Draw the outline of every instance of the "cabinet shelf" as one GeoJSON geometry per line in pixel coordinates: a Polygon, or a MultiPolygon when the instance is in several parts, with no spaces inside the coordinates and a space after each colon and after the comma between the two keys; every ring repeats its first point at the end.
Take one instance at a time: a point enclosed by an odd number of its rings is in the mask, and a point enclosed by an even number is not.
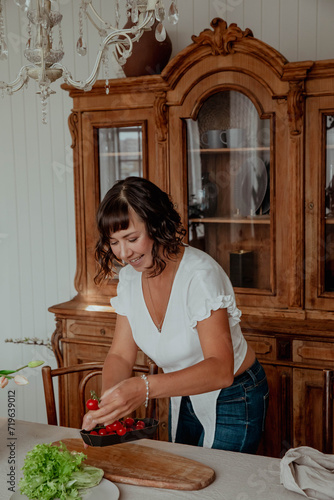
{"type": "Polygon", "coordinates": [[[202,223],[235,224],[270,224],[270,215],[263,215],[261,216],[256,216],[242,217],[238,216],[234,217],[217,217],[197,218],[193,218],[189,219],[189,224],[194,223],[202,223]]]}
{"type": "Polygon", "coordinates": [[[330,225],[334,225],[334,217],[332,217],[334,216],[330,217],[329,216],[325,218],[326,226],[327,224],[330,225]]]}
{"type": "Polygon", "coordinates": [[[187,151],[190,153],[210,154],[215,153],[225,153],[223,154],[234,152],[243,153],[254,152],[259,152],[270,151],[270,147],[244,147],[242,148],[210,148],[206,149],[200,148],[194,148],[187,151]]]}
{"type": "Polygon", "coordinates": [[[135,152],[124,151],[124,152],[103,152],[98,155],[101,157],[131,157],[140,158],[142,157],[142,153],[141,151],[135,152]]]}

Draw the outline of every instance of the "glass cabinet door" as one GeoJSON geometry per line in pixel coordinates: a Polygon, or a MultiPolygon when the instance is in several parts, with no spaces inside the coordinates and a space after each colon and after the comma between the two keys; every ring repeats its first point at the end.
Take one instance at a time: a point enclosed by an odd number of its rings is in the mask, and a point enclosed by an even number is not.
{"type": "Polygon", "coordinates": [[[324,191],[325,208],[324,212],[325,214],[325,237],[324,250],[325,258],[321,260],[324,262],[324,292],[334,292],[334,115],[326,116],[326,151],[325,174],[325,193],[324,191]]]}
{"type": "Polygon", "coordinates": [[[253,289],[271,290],[271,261],[272,257],[270,205],[270,153],[271,136],[270,119],[260,119],[257,109],[248,97],[238,91],[225,91],[213,95],[205,101],[199,112],[196,120],[186,119],[187,141],[188,196],[189,244],[205,251],[218,261],[230,277],[234,287],[253,289]]]}
{"type": "Polygon", "coordinates": [[[99,171],[99,178],[100,200],[102,200],[107,191],[114,185],[117,180],[123,179],[129,176],[143,176],[143,163],[142,130],[142,126],[123,126],[125,127],[103,128],[97,128],[98,139],[99,171]]]}
{"type": "MultiPolygon", "coordinates": [[[[98,157],[99,201],[103,199],[108,190],[119,180],[124,179],[129,176],[134,176],[143,177],[143,132],[141,124],[140,125],[127,126],[104,128],[96,128],[97,137],[98,157]]],[[[112,280],[108,280],[107,284],[111,284],[118,281],[118,277],[116,274],[112,280]]],[[[116,270],[120,270],[121,266],[116,265],[116,270]]]]}
{"type": "Polygon", "coordinates": [[[110,111],[106,112],[98,112],[91,113],[83,113],[82,122],[82,135],[83,139],[82,156],[79,160],[80,170],[76,172],[80,195],[84,201],[84,205],[76,214],[78,226],[82,232],[77,249],[77,270],[75,282],[76,288],[81,295],[89,298],[96,297],[103,302],[105,300],[108,304],[108,299],[116,293],[118,279],[117,276],[104,280],[103,284],[96,285],[95,280],[98,269],[95,253],[99,235],[96,223],[96,215],[98,207],[107,192],[117,181],[132,175],[137,176],[147,176],[148,168],[147,121],[134,113],[132,119],[125,121],[124,113],[110,111]]]}

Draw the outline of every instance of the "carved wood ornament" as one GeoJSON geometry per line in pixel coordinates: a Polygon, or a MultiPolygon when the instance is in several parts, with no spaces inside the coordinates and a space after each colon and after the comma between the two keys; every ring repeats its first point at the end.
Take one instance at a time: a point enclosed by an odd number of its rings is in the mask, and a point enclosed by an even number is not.
{"type": "Polygon", "coordinates": [[[71,149],[72,148],[73,149],[76,147],[78,135],[78,125],[79,117],[77,112],[72,112],[69,116],[68,120],[68,124],[72,139],[71,149]]]}
{"type": "Polygon", "coordinates": [[[157,133],[158,141],[162,142],[166,141],[167,137],[168,123],[168,109],[166,103],[166,92],[157,92],[154,105],[155,109],[155,121],[157,129],[157,133]]]}
{"type": "Polygon", "coordinates": [[[294,136],[299,135],[302,130],[304,115],[305,100],[304,93],[304,81],[289,81],[289,92],[287,97],[288,115],[290,134],[294,136]]]}
{"type": "Polygon", "coordinates": [[[234,53],[234,49],[233,47],[234,43],[248,37],[253,37],[252,31],[248,28],[244,31],[239,28],[236,23],[232,23],[228,26],[226,21],[220,18],[214,18],[210,24],[214,31],[207,29],[201,32],[199,36],[192,35],[192,41],[200,45],[211,45],[211,50],[213,55],[226,55],[230,53],[234,53]]]}

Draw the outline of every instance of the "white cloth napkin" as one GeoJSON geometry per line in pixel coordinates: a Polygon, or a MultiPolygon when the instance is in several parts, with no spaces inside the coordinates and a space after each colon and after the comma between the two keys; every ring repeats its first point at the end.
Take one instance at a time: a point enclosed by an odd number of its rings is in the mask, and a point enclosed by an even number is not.
{"type": "Polygon", "coordinates": [[[317,450],[306,446],[300,447],[288,450],[282,459],[280,465],[280,477],[281,483],[287,489],[300,494],[310,499],[323,500],[334,500],[334,455],[324,454],[317,450]]]}

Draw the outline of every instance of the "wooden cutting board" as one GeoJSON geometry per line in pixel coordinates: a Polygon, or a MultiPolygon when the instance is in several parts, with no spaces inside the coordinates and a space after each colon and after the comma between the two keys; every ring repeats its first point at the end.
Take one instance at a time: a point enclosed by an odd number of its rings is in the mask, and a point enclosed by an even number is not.
{"type": "MultiPolygon", "coordinates": [[[[85,463],[104,469],[104,477],[110,481],[135,485],[178,490],[200,490],[213,482],[215,477],[214,470],[196,461],[150,447],[136,444],[132,442],[105,447],[91,447],[84,449],[82,439],[63,439],[62,441],[70,451],[77,451],[84,452],[87,456],[85,463]]],[[[59,445],[59,441],[53,444],[59,445]]]]}

